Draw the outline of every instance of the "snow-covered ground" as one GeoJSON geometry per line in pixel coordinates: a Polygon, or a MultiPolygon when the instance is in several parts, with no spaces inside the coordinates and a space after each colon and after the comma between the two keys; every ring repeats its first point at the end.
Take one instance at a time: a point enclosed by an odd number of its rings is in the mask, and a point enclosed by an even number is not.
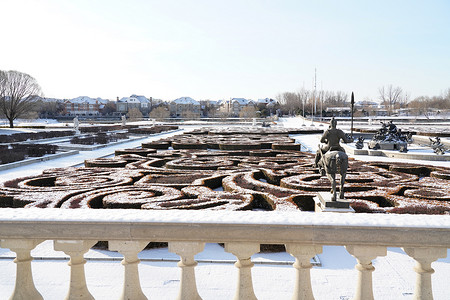
{"type": "MultiPolygon", "coordinates": [[[[311,269],[311,280],[314,293],[316,299],[335,299],[344,300],[353,298],[357,280],[356,261],[343,247],[333,246],[325,246],[322,254],[318,255],[322,266],[311,269]]],[[[234,257],[217,244],[207,244],[204,251],[195,256],[200,262],[196,269],[197,284],[200,296],[204,299],[231,299],[234,295],[237,276],[237,270],[232,263],[234,257]]],[[[388,256],[376,258],[373,263],[376,269],[373,275],[374,299],[412,299],[415,283],[414,260],[408,256],[400,248],[388,248],[388,256]]],[[[251,258],[256,262],[252,270],[255,294],[260,299],[291,299],[295,284],[295,270],[291,265],[295,260],[286,253],[258,253],[251,258]]],[[[139,256],[142,261],[139,267],[142,288],[148,299],[176,299],[180,282],[180,270],[176,264],[178,257],[163,248],[142,251],[139,256]]],[[[53,251],[52,241],[46,241],[38,246],[31,254],[36,258],[32,263],[33,273],[36,287],[45,299],[62,299],[67,294],[70,272],[64,253],[53,251]]],[[[92,249],[85,256],[88,261],[85,266],[88,288],[96,299],[115,299],[119,297],[123,282],[123,267],[120,263],[121,255],[115,252],[92,249]]],[[[72,156],[38,163],[5,171],[0,171],[0,181],[42,173],[42,169],[80,165],[86,159],[110,155],[114,153],[115,148],[125,148],[138,147],[141,143],[180,133],[162,133],[145,139],[91,151],[84,151],[72,156]]],[[[0,299],[8,299],[14,289],[15,273],[14,254],[7,249],[0,249],[0,299]]],[[[433,281],[434,299],[449,299],[448,285],[450,281],[450,254],[444,259],[440,259],[432,264],[436,272],[432,276],[433,281]]],[[[310,151],[315,151],[320,135],[308,135],[295,137],[310,151]]],[[[282,118],[276,126],[299,127],[303,124],[300,118],[282,118]]],[[[355,156],[356,159],[369,160],[396,161],[400,160],[381,157],[355,156]]],[[[197,128],[199,126],[185,126],[185,131],[197,128]]],[[[434,163],[427,161],[417,161],[417,163],[428,164],[434,163]]]]}
{"type": "MultiPolygon", "coordinates": [[[[413,160],[398,158],[392,158],[379,156],[359,155],[351,155],[354,159],[365,161],[379,161],[398,162],[422,164],[429,165],[450,167],[450,161],[413,160]]],[[[316,122],[312,123],[311,120],[304,120],[299,117],[295,118],[280,118],[278,125],[288,128],[314,128],[323,130],[329,126],[325,123],[316,122]]],[[[295,138],[298,143],[302,144],[302,151],[306,151],[315,153],[320,142],[321,134],[315,134],[313,135],[294,135],[293,138],[295,138]]],[[[408,153],[421,153],[435,155],[433,151],[430,147],[423,147],[415,144],[408,147],[408,153]]],[[[349,128],[349,124],[340,125],[338,122],[338,127],[348,132],[349,128]]],[[[378,129],[380,125],[376,124],[371,127],[374,129],[378,129]]],[[[448,141],[448,138],[442,138],[442,140],[448,141]]],[[[444,155],[449,156],[450,152],[444,155]]],[[[368,149],[366,144],[364,149],[368,149]]]]}

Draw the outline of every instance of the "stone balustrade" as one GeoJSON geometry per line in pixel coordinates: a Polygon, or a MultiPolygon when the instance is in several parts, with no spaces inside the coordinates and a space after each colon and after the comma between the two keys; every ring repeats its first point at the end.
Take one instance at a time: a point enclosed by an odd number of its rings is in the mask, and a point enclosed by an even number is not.
{"type": "Polygon", "coordinates": [[[432,262],[447,255],[447,250],[450,246],[450,218],[446,216],[359,214],[333,214],[301,212],[259,212],[243,211],[239,212],[107,210],[19,209],[0,209],[0,246],[16,253],[16,284],[10,299],[43,299],[33,282],[30,251],[44,240],[53,240],[55,250],[62,251],[70,257],[70,281],[66,299],[94,299],[87,288],[84,266],[85,262],[84,255],[97,241],[109,241],[109,248],[123,255],[124,276],[123,289],[120,299],[147,299],[140,286],[140,277],[138,271],[138,254],[148,242],[169,242],[169,251],[180,256],[179,266],[181,271],[178,299],[201,299],[195,280],[195,255],[203,250],[205,243],[224,243],[226,251],[236,256],[237,280],[235,299],[256,299],[253,287],[251,269],[253,265],[250,257],[259,251],[260,244],[285,244],[287,252],[295,258],[296,279],[292,299],[314,299],[310,277],[311,257],[322,252],[322,246],[329,245],[345,246],[348,252],[357,259],[358,280],[355,284],[355,299],[373,299],[372,282],[373,260],[377,257],[386,255],[386,247],[400,247],[415,260],[416,284],[414,299],[432,299],[431,275],[434,271],[431,267],[432,262]]]}

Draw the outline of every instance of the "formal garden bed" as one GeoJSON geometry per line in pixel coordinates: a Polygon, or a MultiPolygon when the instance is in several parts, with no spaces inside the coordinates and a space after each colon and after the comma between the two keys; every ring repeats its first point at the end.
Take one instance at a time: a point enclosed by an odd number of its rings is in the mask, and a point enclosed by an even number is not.
{"type": "MultiPolygon", "coordinates": [[[[319,191],[326,191],[331,188],[327,178],[320,175],[314,165],[314,155],[287,147],[283,149],[274,149],[273,145],[298,145],[287,135],[288,130],[281,131],[262,129],[259,134],[256,129],[231,129],[232,135],[223,130],[204,129],[150,143],[143,143],[142,148],[116,150],[116,157],[88,160],[82,168],[51,169],[38,176],[16,179],[5,182],[0,189],[0,207],[44,207],[106,209],[122,208],[145,209],[271,210],[291,210],[314,211],[314,198],[319,191]],[[219,150],[216,144],[239,145],[237,139],[244,141],[235,149],[219,150]],[[173,149],[172,145],[180,145],[179,149],[173,149]],[[180,147],[194,144],[198,147],[180,147]],[[255,150],[254,144],[259,145],[255,150]]],[[[350,159],[345,194],[356,212],[385,213],[415,213],[450,214],[450,200],[448,193],[450,186],[450,168],[411,164],[380,162],[363,162],[350,159]]]]}
{"type": "Polygon", "coordinates": [[[108,144],[113,142],[117,142],[119,140],[124,140],[129,139],[129,134],[124,132],[112,133],[100,132],[96,134],[92,134],[81,136],[75,136],[69,140],[71,144],[86,145],[103,144],[101,145],[108,144]]]}
{"type": "Polygon", "coordinates": [[[59,131],[56,130],[54,131],[27,132],[15,133],[8,135],[3,135],[5,134],[0,135],[0,144],[5,143],[14,143],[23,142],[29,140],[35,140],[50,139],[55,138],[66,137],[75,135],[75,131],[71,130],[59,131]]]}
{"type": "Polygon", "coordinates": [[[21,143],[23,144],[0,145],[0,164],[7,164],[24,160],[28,158],[40,157],[51,154],[55,154],[58,149],[58,145],[46,144],[35,144],[21,143]]]}
{"type": "Polygon", "coordinates": [[[150,134],[154,134],[169,131],[178,130],[179,128],[178,126],[170,125],[154,125],[156,126],[148,127],[139,127],[137,126],[133,128],[129,128],[128,131],[131,134],[143,134],[147,135],[150,134]]]}
{"type": "Polygon", "coordinates": [[[78,130],[82,133],[89,133],[94,134],[92,133],[109,132],[124,130],[128,130],[126,131],[132,130],[139,127],[138,125],[99,125],[91,126],[88,125],[84,126],[80,126],[78,130]]]}

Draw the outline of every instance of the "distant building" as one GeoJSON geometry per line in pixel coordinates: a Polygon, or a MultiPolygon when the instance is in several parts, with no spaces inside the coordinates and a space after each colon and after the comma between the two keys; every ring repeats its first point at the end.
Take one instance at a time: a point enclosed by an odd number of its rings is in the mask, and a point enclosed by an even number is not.
{"type": "Polygon", "coordinates": [[[259,105],[263,105],[267,107],[273,107],[278,104],[278,101],[274,99],[269,98],[266,98],[262,99],[258,99],[256,104],[259,106],[259,105]]]}
{"type": "Polygon", "coordinates": [[[363,100],[365,101],[359,101],[355,103],[355,110],[363,112],[363,115],[368,116],[386,116],[388,113],[384,105],[374,101],[363,100]]]}
{"type": "Polygon", "coordinates": [[[200,102],[195,100],[190,97],[181,97],[170,102],[169,105],[169,110],[172,117],[182,117],[186,115],[189,115],[189,117],[200,117],[201,115],[201,106],[200,102]]]}
{"type": "Polygon", "coordinates": [[[327,116],[346,117],[350,116],[351,114],[351,108],[349,107],[327,107],[325,111],[327,116]]]}
{"type": "MultiPolygon", "coordinates": [[[[387,111],[385,108],[385,106],[377,102],[364,100],[365,101],[359,101],[355,103],[354,107],[356,115],[363,116],[387,116],[387,111]]],[[[325,111],[327,116],[332,116],[347,117],[351,116],[351,108],[349,103],[345,103],[348,105],[341,107],[327,107],[325,111]]]]}
{"type": "Polygon", "coordinates": [[[86,96],[81,96],[76,98],[68,100],[64,100],[65,113],[72,116],[95,116],[100,114],[100,111],[109,100],[98,98],[94,99],[86,96]]]}
{"type": "Polygon", "coordinates": [[[149,99],[144,96],[134,95],[134,94],[129,97],[124,97],[120,99],[117,100],[116,106],[117,112],[122,113],[127,113],[130,109],[134,108],[138,108],[141,112],[145,113],[149,112],[152,106],[152,98],[149,99]]]}
{"type": "Polygon", "coordinates": [[[129,97],[132,98],[134,98],[138,100],[140,103],[140,110],[145,113],[149,113],[148,112],[151,108],[151,103],[152,97],[149,99],[144,96],[133,95],[129,97]]]}
{"type": "Polygon", "coordinates": [[[247,106],[256,106],[256,103],[252,100],[248,100],[244,98],[233,98],[229,100],[222,100],[220,103],[220,107],[219,109],[222,114],[226,114],[226,115],[234,117],[238,117],[242,109],[247,106]]]}
{"type": "Polygon", "coordinates": [[[201,106],[201,110],[202,114],[203,117],[207,117],[212,118],[217,117],[217,111],[220,105],[220,101],[214,100],[201,100],[200,102],[201,106]]]}
{"type": "Polygon", "coordinates": [[[276,113],[277,117],[281,115],[281,111],[279,108],[279,103],[277,100],[269,98],[266,98],[262,99],[258,99],[257,102],[257,106],[260,111],[261,116],[271,116],[276,113]]]}

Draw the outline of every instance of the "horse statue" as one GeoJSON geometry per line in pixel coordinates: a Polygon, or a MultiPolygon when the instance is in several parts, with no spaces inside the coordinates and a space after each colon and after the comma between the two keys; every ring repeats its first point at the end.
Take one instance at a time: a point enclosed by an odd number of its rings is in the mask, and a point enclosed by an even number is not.
{"type": "Polygon", "coordinates": [[[344,186],[348,165],[348,157],[346,153],[342,151],[329,151],[322,155],[318,163],[318,165],[321,175],[326,175],[331,183],[332,187],[331,191],[332,197],[332,201],[337,201],[336,173],[340,175],[340,180],[339,199],[344,199],[344,186]]]}
{"type": "Polygon", "coordinates": [[[353,142],[353,137],[345,133],[341,130],[336,128],[337,122],[333,117],[330,121],[330,126],[322,135],[315,159],[315,166],[317,166],[322,176],[326,174],[332,185],[332,201],[337,201],[336,180],[336,174],[340,174],[340,188],[339,199],[344,199],[344,185],[348,164],[348,157],[344,149],[340,145],[340,139],[345,143],[353,142]]]}

